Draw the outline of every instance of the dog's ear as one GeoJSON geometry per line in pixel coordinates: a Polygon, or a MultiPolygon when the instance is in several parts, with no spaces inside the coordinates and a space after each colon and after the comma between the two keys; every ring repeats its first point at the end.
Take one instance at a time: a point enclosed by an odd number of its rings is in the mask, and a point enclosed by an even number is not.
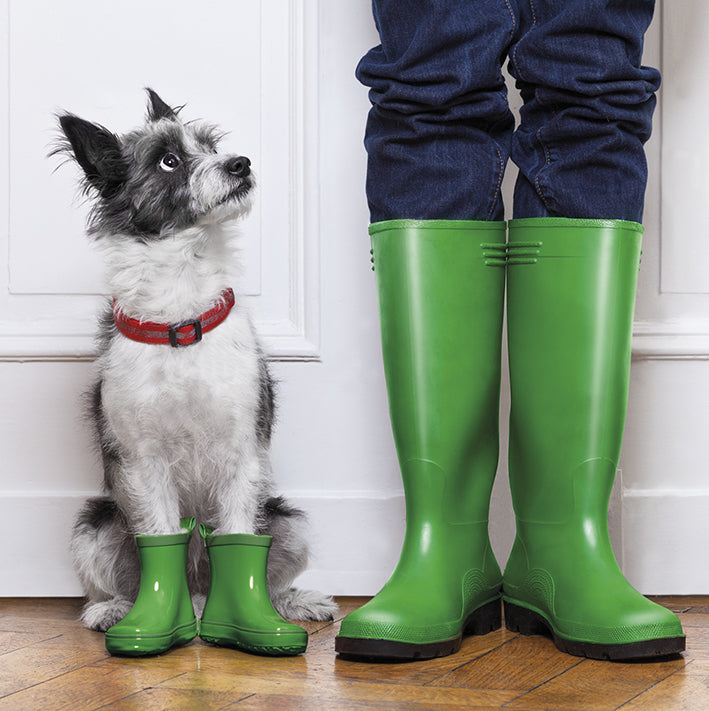
{"type": "Polygon", "coordinates": [[[164,118],[169,119],[177,119],[177,113],[174,109],[164,102],[156,92],[150,88],[146,89],[149,97],[148,106],[148,121],[157,121],[164,118]]]}
{"type": "Polygon", "coordinates": [[[127,176],[127,169],[118,137],[102,126],[84,120],[72,114],[59,115],[60,126],[68,142],[66,152],[73,156],[84,172],[87,186],[94,188],[104,197],[111,197],[125,181],[127,176]]]}

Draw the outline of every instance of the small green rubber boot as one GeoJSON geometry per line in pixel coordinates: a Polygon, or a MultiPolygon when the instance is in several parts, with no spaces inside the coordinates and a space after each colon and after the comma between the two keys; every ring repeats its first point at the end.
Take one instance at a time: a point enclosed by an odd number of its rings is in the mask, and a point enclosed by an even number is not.
{"type": "Polygon", "coordinates": [[[425,659],[452,654],[460,648],[463,634],[484,634],[501,626],[501,573],[490,546],[488,531],[489,502],[497,465],[501,340],[504,292],[506,227],[503,222],[399,220],[373,224],[370,229],[379,302],[384,364],[392,427],[404,486],[407,516],[405,537],[398,565],[386,585],[372,600],[343,619],[335,650],[347,658],[425,659]]]}
{"type": "Polygon", "coordinates": [[[186,572],[187,550],[195,523],[194,517],[179,522],[186,532],[172,535],[136,535],[141,571],[141,579],[138,595],[132,608],[125,618],[105,632],[105,646],[112,655],[145,656],[161,654],[171,648],[190,642],[197,635],[197,623],[188,588],[186,572]]]}
{"type": "Polygon", "coordinates": [[[199,531],[205,542],[209,558],[211,578],[209,591],[200,625],[199,635],[204,641],[221,646],[229,647],[255,654],[270,656],[293,656],[305,652],[309,636],[304,629],[283,619],[274,608],[269,597],[266,580],[267,559],[272,540],[271,536],[242,534],[214,535],[211,527],[200,524],[199,531]]]}
{"type": "Polygon", "coordinates": [[[643,227],[631,222],[550,218],[511,221],[508,251],[508,334],[511,392],[509,477],[518,531],[504,575],[505,618],[508,629],[526,634],[549,633],[560,650],[578,656],[617,660],[668,655],[684,650],[685,639],[677,616],[645,598],[628,584],[613,555],[608,530],[608,505],[620,452],[628,395],[633,315],[643,227]]]}

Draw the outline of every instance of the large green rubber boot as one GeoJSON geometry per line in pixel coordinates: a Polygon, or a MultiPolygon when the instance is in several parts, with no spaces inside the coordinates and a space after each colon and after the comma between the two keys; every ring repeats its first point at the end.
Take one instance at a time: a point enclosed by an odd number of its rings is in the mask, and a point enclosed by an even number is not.
{"type": "Polygon", "coordinates": [[[613,555],[608,530],[608,505],[620,452],[628,395],[633,315],[643,227],[633,222],[537,218],[511,221],[508,251],[508,334],[511,392],[509,475],[518,533],[504,574],[505,620],[509,629],[526,634],[551,633],[558,649],[575,655],[614,660],[659,656],[683,651],[685,640],[677,616],[639,594],[625,579],[613,555]]]}
{"type": "Polygon", "coordinates": [[[464,633],[481,634],[501,627],[500,570],[491,549],[488,534],[489,502],[498,459],[498,426],[501,340],[505,270],[505,224],[473,221],[401,221],[375,223],[370,229],[379,302],[384,364],[392,425],[405,491],[407,517],[405,538],[398,565],[384,588],[369,602],[343,619],[335,650],[346,657],[373,657],[405,660],[426,659],[457,652],[464,633]]]}
{"type": "Polygon", "coordinates": [[[185,532],[179,534],[150,536],[136,535],[141,571],[141,579],[138,595],[132,608],[124,619],[106,631],[105,644],[108,651],[113,655],[144,656],[160,654],[175,646],[182,645],[192,640],[197,634],[197,623],[188,588],[186,572],[187,550],[195,523],[195,518],[180,520],[185,532]]]}
{"type": "Polygon", "coordinates": [[[308,634],[304,629],[283,619],[274,608],[269,597],[266,580],[267,561],[272,538],[264,535],[234,534],[214,535],[211,527],[200,524],[200,532],[206,544],[210,566],[210,587],[200,624],[199,636],[206,642],[266,656],[290,656],[303,653],[307,648],[308,634]]]}

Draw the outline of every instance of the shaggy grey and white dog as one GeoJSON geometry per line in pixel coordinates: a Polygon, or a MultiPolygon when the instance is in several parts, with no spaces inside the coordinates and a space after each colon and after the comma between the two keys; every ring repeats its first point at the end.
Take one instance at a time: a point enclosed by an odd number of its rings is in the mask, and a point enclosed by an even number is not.
{"type": "MultiPolygon", "coordinates": [[[[134,534],[160,535],[180,532],[180,517],[192,516],[216,528],[215,533],[272,534],[273,539],[268,568],[268,585],[273,604],[286,619],[330,619],[337,608],[330,597],[290,587],[294,579],[306,566],[308,552],[303,513],[276,495],[268,458],[274,412],[273,384],[255,330],[238,297],[226,320],[196,343],[182,347],[136,342],[118,332],[113,311],[144,322],[180,324],[213,308],[228,287],[233,264],[234,223],[249,211],[254,182],[247,157],[218,153],[220,135],[214,127],[198,122],[186,122],[153,91],[149,90],[148,118],[143,127],[121,136],[68,113],[58,116],[64,138],[54,153],[67,153],[83,170],[83,187],[92,200],[88,231],[104,258],[108,286],[114,302],[102,319],[97,363],[98,377],[90,401],[103,459],[105,496],[87,501],[76,522],[71,543],[74,561],[88,600],[81,618],[89,628],[104,631],[125,616],[136,598],[140,577],[134,534]]],[[[188,579],[198,615],[204,602],[210,576],[204,547],[195,535],[189,548],[188,579]]]]}

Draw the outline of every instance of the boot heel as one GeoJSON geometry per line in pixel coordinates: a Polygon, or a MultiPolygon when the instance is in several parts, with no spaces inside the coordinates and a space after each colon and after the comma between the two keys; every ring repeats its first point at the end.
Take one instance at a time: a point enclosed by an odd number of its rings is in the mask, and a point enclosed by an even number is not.
{"type": "Polygon", "coordinates": [[[550,632],[545,620],[536,613],[532,611],[509,602],[505,600],[504,604],[505,626],[511,631],[519,633],[526,636],[540,634],[549,636],[550,632]]]}
{"type": "Polygon", "coordinates": [[[483,635],[501,628],[502,624],[501,604],[501,600],[498,598],[482,606],[469,616],[466,622],[465,629],[465,633],[469,635],[483,635]]]}

